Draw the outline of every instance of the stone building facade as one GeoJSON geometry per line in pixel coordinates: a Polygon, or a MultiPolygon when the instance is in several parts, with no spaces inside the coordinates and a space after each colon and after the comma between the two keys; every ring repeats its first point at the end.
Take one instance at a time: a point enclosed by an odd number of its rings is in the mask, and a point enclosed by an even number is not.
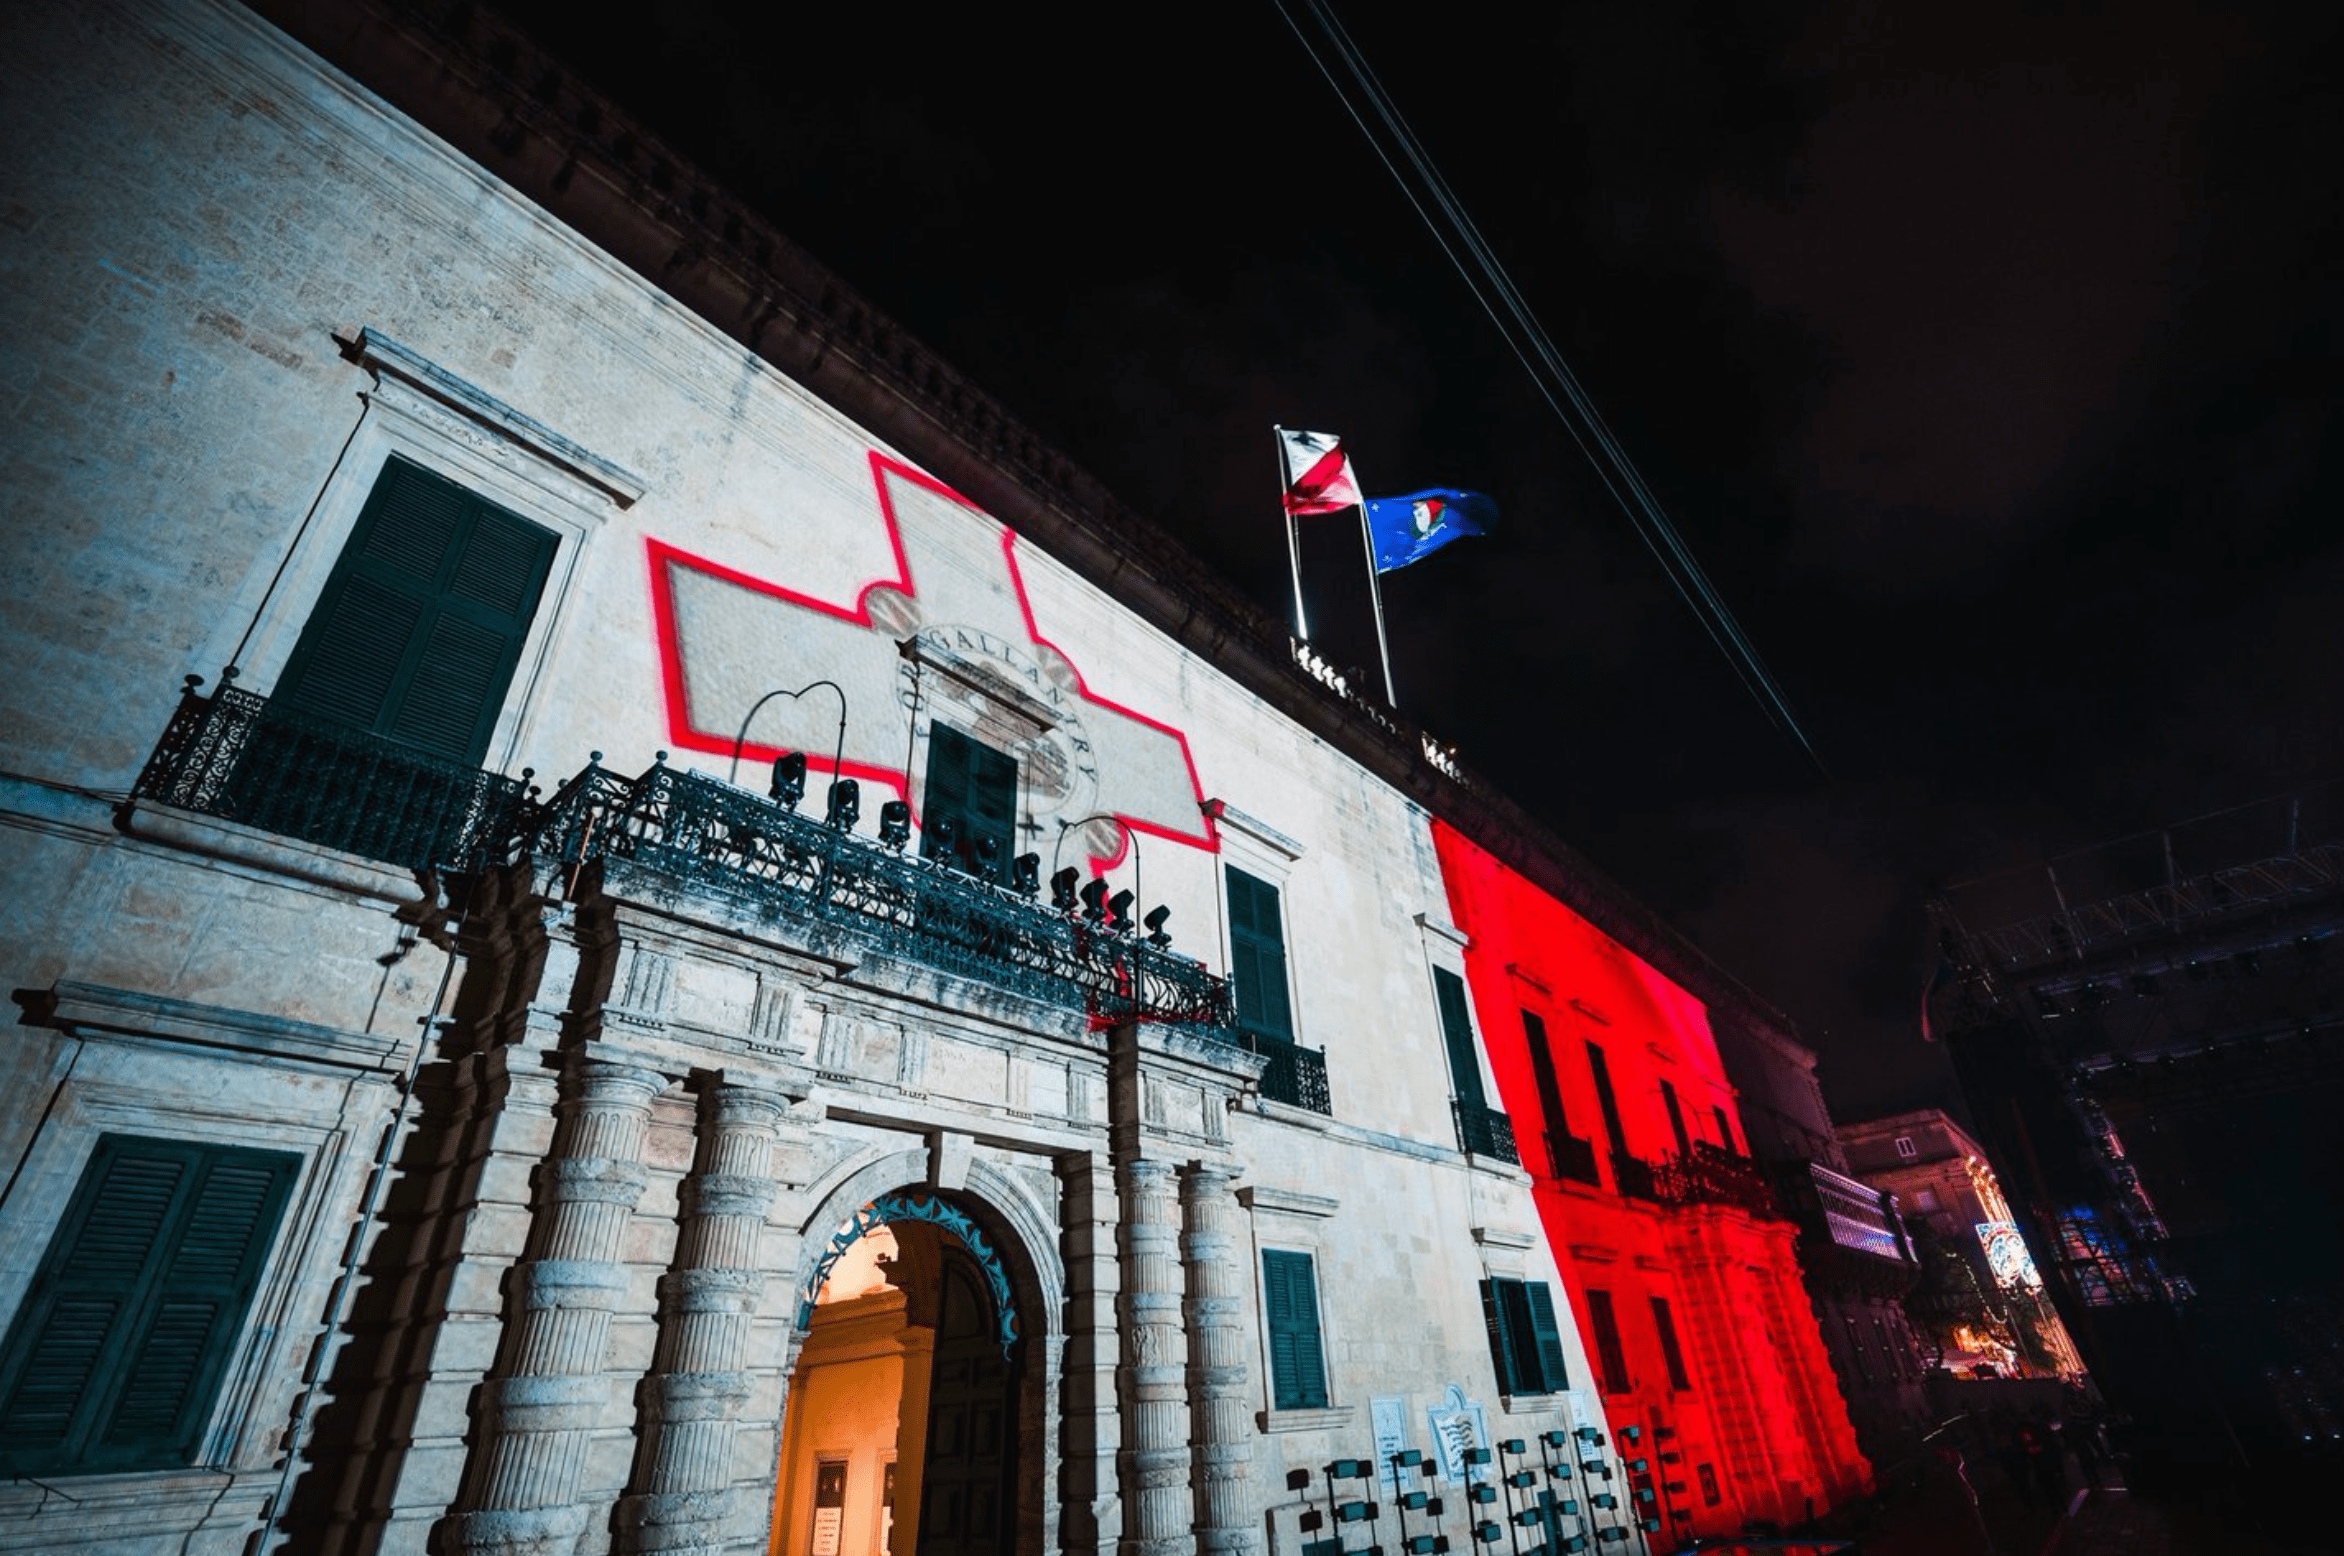
{"type": "Polygon", "coordinates": [[[0,705],[0,959],[21,1016],[0,1056],[0,1549],[108,1551],[1267,1551],[1431,1536],[1646,1543],[1527,1174],[1465,1100],[1494,1094],[1476,1017],[1448,1000],[1468,961],[1432,835],[1436,814],[1669,970],[1700,958],[1421,733],[1330,683],[1303,651],[985,397],[487,11],[401,5],[102,0],[8,12],[6,286],[10,607],[0,705]]]}

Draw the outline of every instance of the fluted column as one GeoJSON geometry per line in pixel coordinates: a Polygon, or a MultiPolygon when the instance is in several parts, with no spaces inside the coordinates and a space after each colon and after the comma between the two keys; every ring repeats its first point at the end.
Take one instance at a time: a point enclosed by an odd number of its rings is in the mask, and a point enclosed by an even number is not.
{"type": "Polygon", "coordinates": [[[647,1183],[643,1146],[653,1100],[666,1088],[665,1076],[632,1065],[574,1058],[564,1079],[552,1154],[543,1166],[538,1195],[536,1254],[515,1269],[517,1311],[508,1352],[499,1374],[481,1385],[480,1438],[474,1449],[465,1510],[446,1520],[444,1545],[467,1556],[555,1556],[573,1549],[589,1512],[578,1496],[590,1434],[606,1419],[611,1401],[604,1363],[612,1309],[626,1282],[621,1256],[627,1222],[647,1183]]]}
{"type": "Polygon", "coordinates": [[[719,1080],[701,1092],[696,1168],[680,1189],[682,1219],[674,1267],[660,1281],[659,1341],[642,1399],[642,1440],[631,1491],[619,1504],[619,1549],[634,1552],[719,1553],[729,1508],[734,1421],[752,1386],[747,1366],[750,1332],[762,1279],[758,1271],[758,1239],[776,1187],[771,1177],[777,1127],[787,1104],[776,1092],[719,1080]]]}
{"type": "Polygon", "coordinates": [[[1245,1499],[1252,1455],[1248,1401],[1247,1334],[1238,1261],[1233,1171],[1200,1164],[1183,1173],[1181,1183],[1184,1230],[1182,1247],[1186,1286],[1184,1310],[1189,1351],[1187,1382],[1193,1438],[1195,1547],[1202,1553],[1248,1553],[1254,1549],[1254,1517],[1245,1499]]]}
{"type": "Polygon", "coordinates": [[[1122,1322],[1129,1343],[1118,1377],[1126,1433],[1119,1466],[1125,1513],[1121,1556],[1170,1556],[1193,1549],[1186,1349],[1182,1320],[1184,1278],[1178,1249],[1179,1215],[1174,1170],[1170,1164],[1131,1157],[1117,1164],[1124,1213],[1121,1241],[1123,1261],[1122,1322]]]}

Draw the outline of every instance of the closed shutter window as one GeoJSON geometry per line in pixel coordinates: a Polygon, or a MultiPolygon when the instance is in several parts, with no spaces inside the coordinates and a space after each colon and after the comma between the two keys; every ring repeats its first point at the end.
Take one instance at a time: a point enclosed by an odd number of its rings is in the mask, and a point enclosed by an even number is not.
{"type": "Polygon", "coordinates": [[[1328,1403],[1312,1257],[1304,1253],[1266,1250],[1262,1256],[1272,1380],[1273,1409],[1321,1408],[1328,1403]]]}
{"type": "Polygon", "coordinates": [[[1553,1393],[1568,1387],[1561,1337],[1550,1288],[1543,1282],[1527,1282],[1505,1278],[1493,1278],[1480,1283],[1484,1312],[1500,1393],[1511,1396],[1553,1393]]]}
{"type": "Polygon", "coordinates": [[[1231,971],[1239,1021],[1247,1030],[1292,1042],[1293,1026],[1288,998],[1286,960],[1278,889],[1231,866],[1226,869],[1230,917],[1231,971]]]}
{"type": "Polygon", "coordinates": [[[1448,969],[1434,969],[1437,1002],[1452,1077],[1453,1093],[1459,1102],[1476,1109],[1487,1105],[1462,979],[1448,969]]]}
{"type": "Polygon", "coordinates": [[[1679,1391],[1690,1390],[1691,1384],[1669,1300],[1654,1295],[1650,1300],[1656,1330],[1672,1388],[1679,1391]]]}
{"type": "Polygon", "coordinates": [[[102,1136],[0,1351],[0,1474],[89,1473],[176,1467],[196,1462],[202,1430],[251,1303],[300,1160],[287,1153],[110,1135],[102,1136]]]}
{"type": "Polygon", "coordinates": [[[271,698],[274,704],[470,764],[478,764],[486,750],[552,564],[555,535],[395,455],[388,459],[271,698]]]}
{"type": "Polygon", "coordinates": [[[1591,1288],[1586,1294],[1591,1328],[1595,1341],[1601,1388],[1606,1393],[1628,1393],[1632,1387],[1611,1293],[1591,1288]]]}
{"type": "Polygon", "coordinates": [[[943,861],[972,874],[979,869],[983,857],[980,842],[992,841],[996,870],[1010,858],[1016,818],[1017,766],[1014,759],[940,722],[931,726],[923,814],[922,852],[925,857],[942,858],[941,840],[948,834],[954,839],[951,857],[943,861]]]}

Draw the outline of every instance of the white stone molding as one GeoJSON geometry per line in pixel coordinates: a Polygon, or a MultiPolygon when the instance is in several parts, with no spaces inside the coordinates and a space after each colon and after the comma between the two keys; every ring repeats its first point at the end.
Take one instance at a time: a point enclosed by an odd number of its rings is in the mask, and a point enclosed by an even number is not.
{"type": "Polygon", "coordinates": [[[378,1033],[356,1032],[250,1011],[61,980],[29,1001],[28,1020],[81,1036],[99,1032],[113,1038],[175,1042],[260,1055],[274,1061],[397,1073],[411,1044],[407,1038],[378,1033]]]}
{"type": "Polygon", "coordinates": [[[1246,1185],[1235,1190],[1240,1204],[1257,1215],[1269,1214],[1321,1219],[1332,1217],[1340,1209],[1340,1201],[1332,1197],[1259,1185],[1246,1185]]]}

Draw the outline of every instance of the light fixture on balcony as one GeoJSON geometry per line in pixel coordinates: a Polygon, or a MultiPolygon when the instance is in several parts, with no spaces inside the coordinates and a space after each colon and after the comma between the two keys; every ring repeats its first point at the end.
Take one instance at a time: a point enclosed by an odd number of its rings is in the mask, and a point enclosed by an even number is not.
{"type": "MultiPolygon", "coordinates": [[[[778,697],[794,699],[821,687],[829,687],[838,698],[840,707],[838,729],[831,772],[836,779],[843,761],[843,746],[848,714],[846,694],[836,681],[821,679],[795,689],[777,689],[766,693],[750,707],[737,732],[727,781],[737,783],[739,766],[751,722],[766,703],[778,697]]],[[[798,754],[799,772],[803,775],[804,757],[798,754]]],[[[778,776],[775,793],[778,799],[778,776]]]]}
{"type": "Polygon", "coordinates": [[[1062,913],[1072,913],[1076,909],[1080,872],[1075,866],[1067,866],[1056,871],[1051,877],[1052,907],[1062,913]]]}
{"type": "Polygon", "coordinates": [[[1171,937],[1165,927],[1171,911],[1168,906],[1159,904],[1145,915],[1143,923],[1148,932],[1147,939],[1149,944],[1161,948],[1170,946],[1171,937]]]}
{"type": "Polygon", "coordinates": [[[1012,864],[1011,888],[1019,895],[1029,899],[1035,898],[1038,894],[1040,885],[1040,856],[1036,853],[1026,853],[1016,857],[1012,864]]]}
{"type": "Polygon", "coordinates": [[[902,849],[908,841],[910,829],[910,808],[907,802],[899,799],[885,802],[880,809],[878,829],[880,843],[891,848],[902,849]]]}
{"type": "Polygon", "coordinates": [[[804,752],[790,752],[778,759],[773,768],[769,793],[773,800],[794,811],[802,799],[806,788],[808,762],[804,752]]]}
{"type": "Polygon", "coordinates": [[[859,784],[855,779],[838,779],[829,786],[827,817],[828,824],[842,832],[852,832],[859,815],[859,784]]]}
{"type": "Polygon", "coordinates": [[[1132,927],[1131,909],[1135,900],[1134,892],[1124,890],[1114,894],[1107,904],[1110,930],[1117,934],[1128,933],[1132,927]]]}
{"type": "Polygon", "coordinates": [[[979,878],[989,883],[999,881],[1000,846],[998,841],[990,836],[978,839],[976,846],[977,866],[976,873],[979,878]]]}
{"type": "Polygon", "coordinates": [[[1107,916],[1106,900],[1109,888],[1105,879],[1095,879],[1083,886],[1079,894],[1085,917],[1090,920],[1103,922],[1107,916]]]}

